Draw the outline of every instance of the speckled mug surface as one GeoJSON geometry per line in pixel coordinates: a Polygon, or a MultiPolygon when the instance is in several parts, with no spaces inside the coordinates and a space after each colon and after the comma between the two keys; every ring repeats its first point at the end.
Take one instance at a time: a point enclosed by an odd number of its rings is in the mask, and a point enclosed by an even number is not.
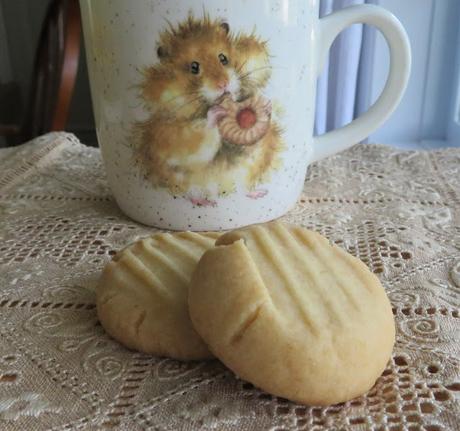
{"type": "MultiPolygon", "coordinates": [[[[385,89],[389,100],[376,102],[381,114],[350,125],[352,141],[342,144],[343,137],[323,135],[321,143],[312,137],[316,79],[334,35],[353,22],[363,21],[379,26],[383,32],[395,31],[404,40],[405,33],[392,15],[377,7],[355,7],[349,16],[333,14],[334,20],[318,19],[318,1],[312,0],[205,0],[80,0],[91,87],[98,137],[109,182],[117,203],[127,215],[140,222],[166,229],[189,230],[227,229],[270,220],[281,216],[293,206],[301,192],[308,163],[357,142],[381,124],[397,104],[404,88],[411,56],[399,48],[399,69],[403,82],[385,89]]],[[[390,75],[398,68],[392,64],[390,75]]]]}

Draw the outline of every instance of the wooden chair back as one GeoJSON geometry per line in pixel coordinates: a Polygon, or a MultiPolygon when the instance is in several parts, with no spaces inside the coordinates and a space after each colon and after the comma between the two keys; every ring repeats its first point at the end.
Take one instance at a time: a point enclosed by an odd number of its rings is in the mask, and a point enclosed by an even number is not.
{"type": "Polygon", "coordinates": [[[26,113],[22,125],[0,125],[0,134],[8,135],[17,134],[21,143],[37,136],[52,131],[65,130],[67,121],[78,69],[80,51],[81,23],[78,0],[52,0],[48,8],[42,28],[36,52],[26,113]]]}

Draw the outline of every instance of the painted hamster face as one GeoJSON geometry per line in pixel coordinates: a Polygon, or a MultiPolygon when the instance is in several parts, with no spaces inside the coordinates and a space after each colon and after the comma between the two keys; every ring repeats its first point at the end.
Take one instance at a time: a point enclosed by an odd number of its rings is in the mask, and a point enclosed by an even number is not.
{"type": "Polygon", "coordinates": [[[223,47],[210,53],[197,53],[193,60],[184,66],[185,72],[191,75],[189,78],[189,87],[204,99],[208,104],[212,105],[225,94],[230,94],[235,99],[237,99],[240,91],[240,81],[236,71],[232,63],[232,59],[229,51],[223,47]]]}
{"type": "Polygon", "coordinates": [[[158,63],[145,71],[146,79],[142,86],[143,97],[151,111],[172,118],[197,118],[205,116],[210,107],[219,102],[223,95],[228,94],[237,102],[252,96],[266,87],[271,73],[268,50],[265,42],[259,40],[256,36],[230,32],[229,25],[223,22],[211,21],[208,16],[200,20],[189,17],[188,21],[164,31],[157,46],[158,63]]]}
{"type": "Polygon", "coordinates": [[[186,81],[187,92],[195,95],[208,105],[214,104],[225,94],[230,94],[235,100],[239,97],[241,86],[240,78],[236,69],[236,65],[234,57],[234,51],[230,42],[220,34],[213,35],[207,34],[202,36],[192,38],[188,40],[184,41],[178,52],[174,61],[181,79],[186,81]]]}

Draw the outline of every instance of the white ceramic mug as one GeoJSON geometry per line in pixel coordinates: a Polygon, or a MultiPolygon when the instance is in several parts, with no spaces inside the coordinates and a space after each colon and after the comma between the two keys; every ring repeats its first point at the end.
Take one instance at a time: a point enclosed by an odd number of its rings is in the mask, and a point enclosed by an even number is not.
{"type": "Polygon", "coordinates": [[[407,36],[399,21],[389,12],[379,7],[368,5],[349,7],[319,20],[319,0],[80,0],[92,95],[98,135],[109,183],[118,204],[125,213],[137,221],[166,229],[203,230],[226,229],[271,220],[284,214],[294,205],[301,192],[308,164],[359,142],[384,123],[399,102],[407,83],[410,70],[410,49],[407,36]],[[313,138],[316,81],[333,40],[346,27],[355,23],[375,25],[384,35],[390,47],[391,62],[388,80],[381,96],[367,112],[347,126],[313,138]]]}

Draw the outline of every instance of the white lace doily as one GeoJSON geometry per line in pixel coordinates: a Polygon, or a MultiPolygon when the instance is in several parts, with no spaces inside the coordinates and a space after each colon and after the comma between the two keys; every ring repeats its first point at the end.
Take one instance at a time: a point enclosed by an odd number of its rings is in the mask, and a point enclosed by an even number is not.
{"type": "Polygon", "coordinates": [[[430,152],[403,152],[380,145],[361,145],[311,166],[300,203],[285,219],[317,230],[364,261],[381,279],[392,302],[397,325],[397,341],[392,360],[374,388],[364,396],[347,403],[323,408],[298,405],[262,392],[237,378],[217,361],[183,363],[129,351],[107,336],[98,322],[94,302],[94,291],[99,272],[117,249],[155,230],[135,223],[121,213],[111,197],[104,176],[99,150],[84,146],[72,135],[61,133],[43,136],[25,145],[0,152],[0,430],[99,430],[104,429],[137,430],[406,430],[447,431],[460,429],[460,148],[430,152]]]}

